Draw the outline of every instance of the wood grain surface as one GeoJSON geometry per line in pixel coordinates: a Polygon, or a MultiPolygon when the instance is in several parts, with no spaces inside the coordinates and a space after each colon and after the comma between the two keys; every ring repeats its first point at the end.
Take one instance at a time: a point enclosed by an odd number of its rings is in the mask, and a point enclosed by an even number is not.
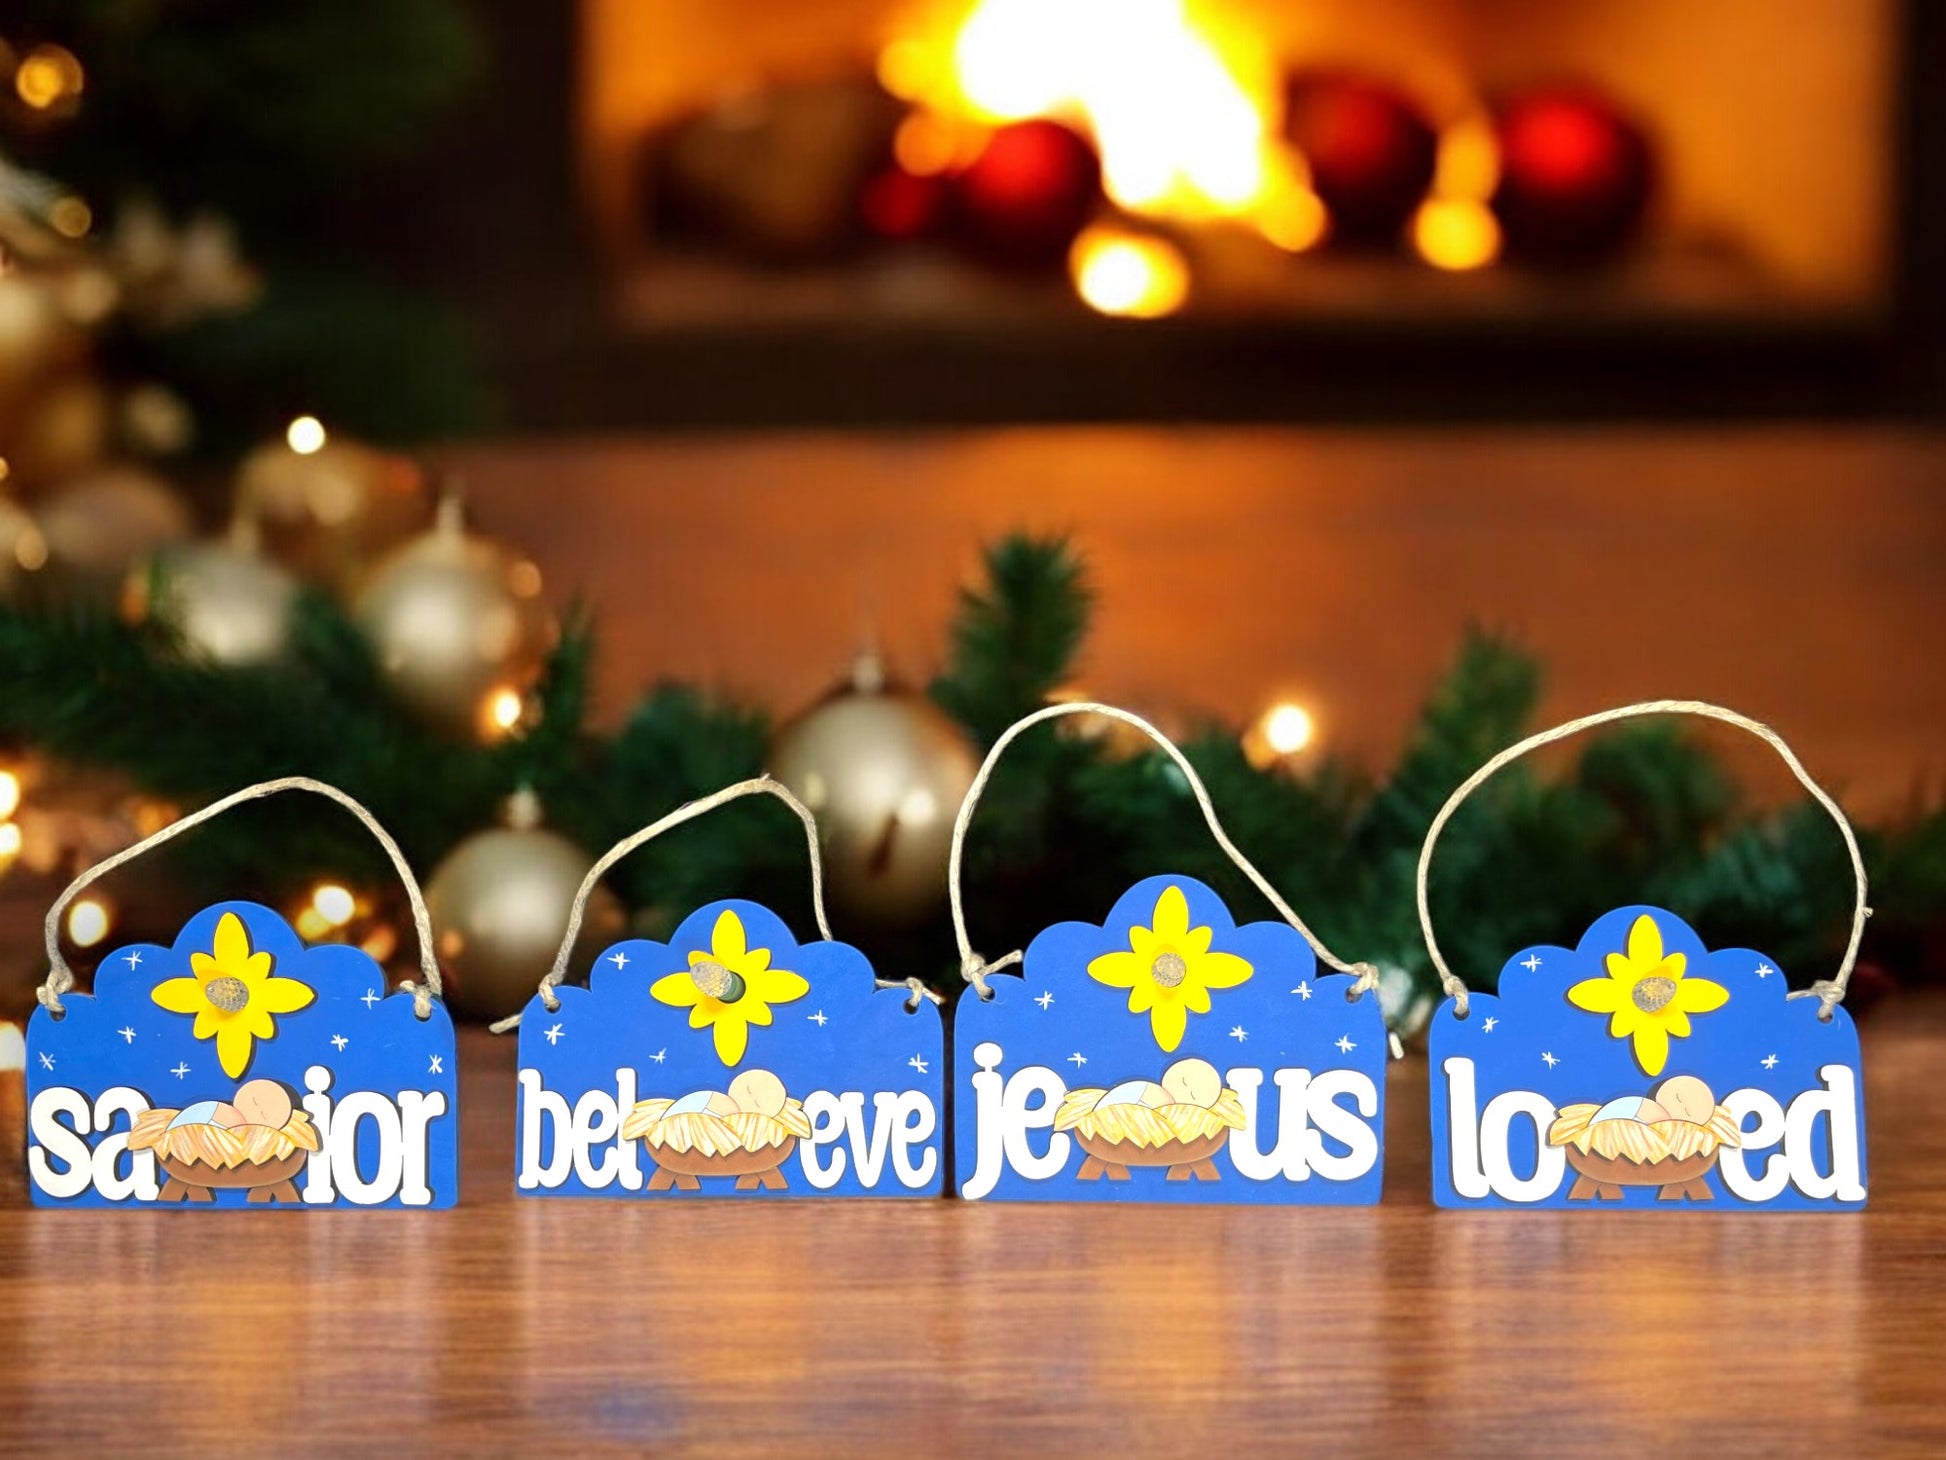
{"type": "Polygon", "coordinates": [[[1938,1077],[1946,1001],[1914,995],[1880,1008],[1863,1028],[1873,1196],[1862,1217],[1436,1212],[1429,1207],[1425,1063],[1418,1055],[1392,1067],[1386,1201],[1376,1210],[1163,1209],[874,1202],[693,1203],[516,1199],[511,1186],[514,1042],[462,1033],[463,1202],[452,1213],[75,1213],[31,1211],[11,1163],[0,1204],[0,1451],[11,1453],[480,1453],[1068,1455],[1323,1453],[1834,1455],[1946,1453],[1946,1089],[1938,1077]]]}

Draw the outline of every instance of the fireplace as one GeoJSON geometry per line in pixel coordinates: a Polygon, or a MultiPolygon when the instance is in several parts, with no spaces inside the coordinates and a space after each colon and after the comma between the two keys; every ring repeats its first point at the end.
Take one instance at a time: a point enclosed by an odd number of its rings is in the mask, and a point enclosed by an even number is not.
{"type": "MultiPolygon", "coordinates": [[[[574,310],[512,342],[521,411],[541,424],[614,425],[1072,419],[1854,412],[1912,400],[1916,302],[1932,298],[1924,240],[1941,231],[1921,187],[1938,147],[1916,76],[1945,49],[1924,6],[1892,0],[889,0],[582,0],[561,45],[565,219],[576,235],[574,310]]],[[[523,4],[511,40],[530,50],[540,5],[523,4]]]]}

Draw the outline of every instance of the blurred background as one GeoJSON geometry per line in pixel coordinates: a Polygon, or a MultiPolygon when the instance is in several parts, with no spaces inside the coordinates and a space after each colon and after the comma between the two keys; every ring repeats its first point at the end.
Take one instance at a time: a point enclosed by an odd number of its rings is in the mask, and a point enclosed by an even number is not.
{"type": "MultiPolygon", "coordinates": [[[[363,0],[291,9],[231,0],[15,0],[0,23],[0,877],[7,918],[0,1014],[27,1006],[40,910],[78,869],[248,779],[303,770],[367,798],[430,878],[443,955],[469,1015],[510,1013],[545,967],[575,881],[604,845],[684,799],[769,766],[821,812],[846,935],[893,973],[955,983],[942,880],[946,828],[979,755],[1011,718],[1055,697],[1127,703],[1189,742],[1240,840],[1344,953],[1385,963],[1394,1019],[1410,1031],[1429,1003],[1408,878],[1420,835],[1452,784],[1524,729],[1633,698],[1707,697],[1775,724],[1863,824],[1881,894],[1866,985],[1930,979],[1945,962],[1946,495],[1946,98],[1946,14],[1917,0],[363,0]]],[[[1801,983],[1826,974],[1847,923],[1843,849],[1761,747],[1699,730],[1647,727],[1513,776],[1458,823],[1442,902],[1471,979],[1491,984],[1501,947],[1573,936],[1603,908],[1659,893],[1707,934],[1770,950],[1801,983]]],[[[969,865],[976,942],[997,955],[1059,916],[1096,916],[1132,877],[1175,866],[1249,898],[1205,843],[1183,788],[1124,739],[1085,722],[1000,777],[969,865]]],[[[62,929],[79,966],[224,894],[273,901],[310,937],[350,937],[395,963],[404,908],[370,851],[328,813],[251,809],[101,887],[62,929]]],[[[667,928],[690,901],[744,891],[803,912],[801,854],[782,815],[744,806],[617,873],[595,932],[667,928]]]]}

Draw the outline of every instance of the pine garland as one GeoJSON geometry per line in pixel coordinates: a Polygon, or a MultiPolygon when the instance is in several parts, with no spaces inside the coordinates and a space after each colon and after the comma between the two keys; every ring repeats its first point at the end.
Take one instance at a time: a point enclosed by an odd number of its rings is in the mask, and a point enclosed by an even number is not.
{"type": "MultiPolygon", "coordinates": [[[[334,603],[315,595],[302,603],[290,656],[274,669],[226,670],[188,661],[157,627],[42,608],[0,607],[0,740],[124,775],[144,791],[194,806],[256,779],[301,771],[334,782],[371,806],[419,868],[429,869],[520,785],[538,791],[553,826],[595,851],[687,800],[760,770],[772,732],[765,715],[671,683],[652,690],[613,735],[594,735],[585,723],[594,633],[584,616],[572,614],[539,690],[542,712],[534,729],[494,747],[458,747],[419,728],[388,699],[366,643],[334,603]]],[[[1547,779],[1525,763],[1506,769],[1462,808],[1442,840],[1431,893],[1449,962],[1471,982],[1490,987],[1508,948],[1573,937],[1601,911],[1638,900],[1680,911],[1713,946],[1755,946],[1805,982],[1829,969],[1848,923],[1849,871],[1829,820],[1809,801],[1753,817],[1723,766],[1678,724],[1647,722],[1592,738],[1563,773],[1547,779]]],[[[1430,988],[1411,890],[1423,831],[1453,786],[1532,726],[1542,679],[1537,664],[1504,641],[1472,632],[1384,783],[1331,756],[1301,774],[1253,768],[1233,730],[1209,725],[1184,744],[1235,839],[1339,952],[1397,969],[1430,988]]],[[[1097,916],[1136,878],[1169,869],[1208,880],[1244,919],[1265,915],[1262,900],[1212,844],[1178,772],[1165,758],[1065,727],[1024,737],[993,777],[967,846],[968,898],[976,944],[992,954],[1022,945],[1051,921],[1097,916]]],[[[983,747],[1067,679],[1086,635],[1091,598],[1079,558],[1062,542],[1009,537],[987,553],[985,583],[963,595],[946,666],[930,693],[983,747]]],[[[808,924],[802,847],[782,809],[754,800],[685,827],[615,868],[610,885],[650,929],[666,929],[701,900],[753,896],[808,924]]],[[[243,891],[278,902],[325,878],[382,888],[385,870],[356,827],[332,810],[291,800],[251,807],[181,844],[167,862],[188,906],[243,891]]],[[[1946,916],[1946,812],[1934,807],[1893,826],[1861,830],[1877,907],[1868,954],[1913,970],[1946,916]]],[[[952,942],[943,911],[931,924],[906,934],[856,937],[882,968],[926,971],[943,988],[954,982],[952,942]]]]}

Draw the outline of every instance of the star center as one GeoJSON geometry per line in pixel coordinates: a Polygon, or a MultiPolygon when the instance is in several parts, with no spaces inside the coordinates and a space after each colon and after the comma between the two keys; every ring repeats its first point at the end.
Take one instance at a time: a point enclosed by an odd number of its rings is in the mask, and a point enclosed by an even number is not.
{"type": "Polygon", "coordinates": [[[691,968],[691,978],[702,992],[722,1003],[733,1003],[742,997],[746,988],[745,980],[733,971],[714,961],[702,960],[691,968]]]}
{"type": "Polygon", "coordinates": [[[1676,981],[1663,976],[1650,976],[1638,980],[1633,987],[1631,998],[1636,1007],[1646,1013],[1656,1013],[1666,1007],[1675,996],[1677,989],[1676,981]]]}
{"type": "Polygon", "coordinates": [[[1183,957],[1172,951],[1165,951],[1154,958],[1151,967],[1151,977],[1158,986],[1169,988],[1179,987],[1184,982],[1188,971],[1187,964],[1183,957]]]}
{"type": "Polygon", "coordinates": [[[232,975],[224,975],[209,980],[204,989],[205,996],[212,1007],[232,1013],[243,1011],[249,1005],[249,989],[242,979],[232,975]]]}

